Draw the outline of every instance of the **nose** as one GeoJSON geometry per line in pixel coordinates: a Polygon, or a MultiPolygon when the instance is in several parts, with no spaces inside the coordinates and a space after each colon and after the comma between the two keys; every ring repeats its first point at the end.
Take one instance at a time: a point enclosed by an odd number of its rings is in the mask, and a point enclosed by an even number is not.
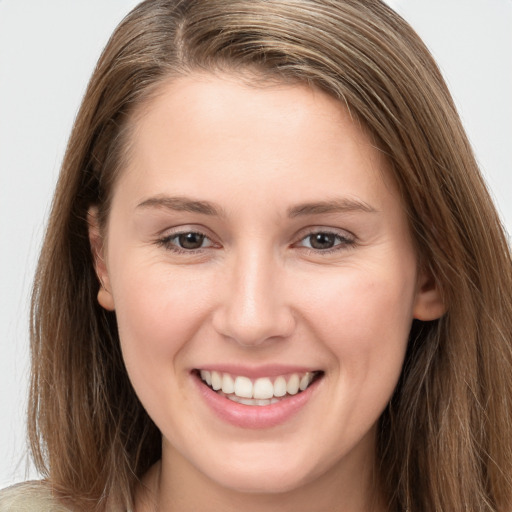
{"type": "Polygon", "coordinates": [[[283,272],[275,258],[268,252],[249,250],[244,253],[233,257],[233,260],[219,277],[223,282],[219,286],[219,299],[218,306],[213,315],[213,324],[216,331],[224,337],[228,338],[245,347],[257,346],[289,337],[295,328],[295,320],[284,282],[283,272]]]}

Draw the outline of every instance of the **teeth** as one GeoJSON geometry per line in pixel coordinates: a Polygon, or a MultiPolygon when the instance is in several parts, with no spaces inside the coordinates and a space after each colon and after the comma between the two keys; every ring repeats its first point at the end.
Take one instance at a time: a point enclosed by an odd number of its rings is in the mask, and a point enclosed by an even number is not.
{"type": "Polygon", "coordinates": [[[298,393],[300,383],[298,374],[293,374],[289,380],[287,384],[287,393],[291,395],[294,395],[298,393]]]}
{"type": "Polygon", "coordinates": [[[256,405],[252,399],[243,398],[239,398],[237,402],[245,405],[256,405]]]}
{"type": "Polygon", "coordinates": [[[238,397],[245,398],[253,398],[253,386],[251,381],[248,377],[239,376],[235,378],[234,388],[234,392],[238,397]]]}
{"type": "Polygon", "coordinates": [[[241,398],[235,395],[231,395],[227,397],[227,398],[235,402],[240,403],[245,405],[249,405],[264,406],[274,404],[280,401],[274,398],[270,399],[253,399],[241,398]]]}
{"type": "Polygon", "coordinates": [[[271,399],[274,395],[274,387],[272,383],[269,378],[259,378],[255,381],[253,393],[253,397],[257,399],[271,399]]]}
{"type": "Polygon", "coordinates": [[[224,374],[222,380],[222,391],[226,394],[230,394],[234,393],[235,389],[234,382],[233,378],[228,374],[224,374]]]}
{"type": "Polygon", "coordinates": [[[212,388],[216,391],[222,388],[222,378],[221,374],[215,371],[214,370],[211,374],[211,380],[212,380],[211,384],[212,388]]]}
{"type": "Polygon", "coordinates": [[[286,381],[284,377],[280,376],[275,380],[274,385],[274,396],[279,397],[286,395],[287,391],[287,386],[286,381]]]}
{"type": "Polygon", "coordinates": [[[301,391],[303,391],[308,387],[310,382],[308,373],[305,375],[304,375],[300,381],[299,387],[301,391]]]}
{"type": "Polygon", "coordinates": [[[200,373],[202,380],[206,382],[210,387],[212,383],[211,374],[209,371],[203,370],[200,373]]]}
{"type": "Polygon", "coordinates": [[[233,377],[232,375],[215,371],[201,370],[200,373],[201,379],[214,390],[220,392],[228,398],[234,401],[248,405],[267,405],[278,402],[278,398],[284,397],[286,394],[291,395],[295,395],[300,391],[304,391],[311,383],[315,374],[314,372],[308,372],[302,375],[295,373],[287,377],[279,376],[273,381],[267,377],[259,378],[254,381],[244,376],[239,376],[233,377]]]}

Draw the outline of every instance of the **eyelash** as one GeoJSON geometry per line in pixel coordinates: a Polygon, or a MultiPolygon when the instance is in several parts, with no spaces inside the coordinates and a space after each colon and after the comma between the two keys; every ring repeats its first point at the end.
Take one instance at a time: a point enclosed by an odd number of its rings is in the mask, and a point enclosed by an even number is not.
{"type": "MultiPolygon", "coordinates": [[[[215,245],[206,234],[200,231],[187,230],[170,234],[156,241],[157,245],[178,254],[183,254],[192,255],[201,253],[206,249],[213,247],[215,248],[215,245]],[[198,235],[204,239],[210,241],[210,245],[194,249],[186,249],[177,245],[173,240],[177,240],[181,235],[198,235]]],[[[316,249],[312,247],[301,246],[308,254],[323,255],[329,254],[353,247],[357,244],[355,237],[342,235],[339,233],[329,230],[318,229],[310,232],[292,245],[300,248],[300,243],[316,235],[325,235],[334,237],[337,242],[333,247],[324,249],[316,249]]]]}
{"type": "Polygon", "coordinates": [[[310,254],[319,254],[323,255],[330,254],[351,248],[352,248],[356,245],[356,241],[355,237],[337,232],[324,229],[319,229],[310,232],[299,240],[295,245],[308,239],[316,235],[326,235],[334,237],[337,242],[333,247],[325,249],[317,249],[310,247],[302,247],[310,254]]]}
{"type": "Polygon", "coordinates": [[[201,253],[205,249],[216,246],[209,238],[206,234],[199,231],[191,230],[186,230],[184,231],[176,232],[157,240],[157,245],[161,246],[168,250],[169,250],[178,254],[188,254],[188,255],[201,253]],[[172,241],[177,239],[183,235],[198,235],[204,238],[202,240],[209,240],[212,244],[206,247],[202,247],[195,249],[187,249],[180,247],[172,241]]]}

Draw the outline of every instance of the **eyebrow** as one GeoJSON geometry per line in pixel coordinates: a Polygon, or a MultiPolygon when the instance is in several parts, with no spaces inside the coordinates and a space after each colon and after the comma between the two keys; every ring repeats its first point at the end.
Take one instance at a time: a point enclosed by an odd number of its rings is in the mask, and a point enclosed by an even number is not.
{"type": "MultiPolygon", "coordinates": [[[[335,213],[346,213],[355,212],[376,213],[377,211],[372,206],[365,202],[360,200],[344,198],[325,201],[302,203],[289,208],[287,212],[288,217],[293,218],[302,216],[335,213]]],[[[136,208],[162,208],[177,211],[182,211],[203,214],[203,215],[225,217],[224,211],[219,207],[208,201],[197,200],[180,196],[171,197],[167,196],[156,196],[147,199],[138,204],[136,208]]]]}
{"type": "Polygon", "coordinates": [[[335,213],[349,213],[354,212],[377,213],[377,210],[367,203],[363,201],[349,198],[342,198],[325,201],[299,204],[288,209],[288,216],[291,218],[302,216],[335,213]]]}
{"type": "Polygon", "coordinates": [[[177,211],[182,211],[196,213],[211,216],[224,216],[223,211],[210,202],[192,199],[185,197],[175,196],[177,197],[161,196],[157,196],[146,199],[139,204],[138,203],[137,208],[162,208],[177,211]]]}

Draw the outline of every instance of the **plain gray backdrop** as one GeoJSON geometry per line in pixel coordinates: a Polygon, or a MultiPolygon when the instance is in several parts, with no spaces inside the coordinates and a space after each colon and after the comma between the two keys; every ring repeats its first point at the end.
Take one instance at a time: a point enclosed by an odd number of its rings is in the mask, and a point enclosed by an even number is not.
{"type": "MultiPolygon", "coordinates": [[[[0,0],[0,237],[1,241],[0,296],[0,487],[31,477],[37,476],[28,462],[24,422],[28,376],[28,307],[30,287],[54,187],[68,136],[83,93],[98,56],[115,26],[138,1],[132,0],[0,0]]],[[[436,58],[450,87],[473,146],[509,233],[512,226],[512,0],[389,0],[390,4],[407,19],[423,38],[436,58]]]]}

